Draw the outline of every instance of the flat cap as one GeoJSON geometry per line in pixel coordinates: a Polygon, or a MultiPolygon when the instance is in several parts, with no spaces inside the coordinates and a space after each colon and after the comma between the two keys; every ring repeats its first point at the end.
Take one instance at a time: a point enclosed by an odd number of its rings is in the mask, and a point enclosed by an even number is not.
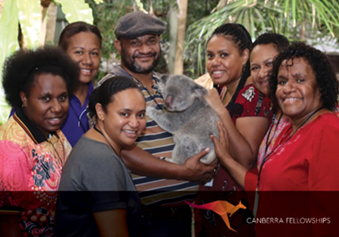
{"type": "Polygon", "coordinates": [[[120,18],[116,24],[115,33],[117,39],[121,38],[134,38],[148,34],[161,35],[165,31],[166,27],[165,23],[158,19],[140,11],[136,12],[129,13],[120,18]]]}

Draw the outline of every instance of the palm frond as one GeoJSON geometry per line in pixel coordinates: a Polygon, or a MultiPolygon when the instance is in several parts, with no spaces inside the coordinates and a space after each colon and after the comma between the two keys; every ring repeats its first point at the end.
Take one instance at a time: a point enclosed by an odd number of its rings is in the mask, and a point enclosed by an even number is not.
{"type": "MultiPolygon", "coordinates": [[[[316,38],[321,34],[325,35],[329,34],[333,37],[339,26],[339,2],[335,0],[293,0],[277,1],[255,0],[237,0],[230,2],[222,8],[206,17],[190,25],[187,30],[186,50],[190,50],[194,44],[195,49],[198,43],[199,46],[205,46],[208,39],[216,27],[227,22],[232,22],[244,25],[248,30],[253,38],[257,37],[261,33],[269,31],[279,33],[284,35],[291,40],[296,40],[306,34],[307,38],[316,38]]],[[[203,61],[199,61],[197,69],[202,68],[203,61]]],[[[197,74],[202,74],[204,71],[198,71],[197,74]]]]}

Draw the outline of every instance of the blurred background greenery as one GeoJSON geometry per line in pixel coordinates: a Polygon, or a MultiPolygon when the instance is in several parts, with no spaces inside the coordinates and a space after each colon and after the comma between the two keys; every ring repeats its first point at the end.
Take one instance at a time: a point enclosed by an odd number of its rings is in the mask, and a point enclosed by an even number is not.
{"type": "MultiPolygon", "coordinates": [[[[216,27],[226,22],[234,22],[242,24],[249,30],[253,40],[260,34],[266,32],[272,32],[281,33],[291,40],[301,40],[313,45],[325,45],[324,49],[331,53],[338,51],[339,21],[339,2],[335,0],[282,0],[278,1],[258,0],[158,0],[143,0],[139,1],[127,0],[107,0],[97,6],[93,0],[86,0],[93,10],[94,22],[100,29],[104,37],[103,58],[103,66],[118,62],[118,56],[113,45],[114,39],[114,30],[115,22],[123,15],[130,11],[143,10],[167,22],[168,27],[162,38],[163,59],[156,70],[165,73],[183,73],[195,79],[205,73],[205,49],[207,40],[216,27]],[[176,44],[183,44],[182,59],[178,60],[175,55],[176,44]],[[180,15],[185,15],[184,30],[180,29],[175,19],[180,15]],[[179,29],[184,33],[184,42],[178,42],[179,29]],[[182,66],[182,70],[178,70],[178,64],[173,69],[173,64],[179,61],[182,66]],[[185,3],[188,7],[183,10],[185,3]]],[[[109,67],[103,67],[99,78],[108,71],[109,67]]]]}

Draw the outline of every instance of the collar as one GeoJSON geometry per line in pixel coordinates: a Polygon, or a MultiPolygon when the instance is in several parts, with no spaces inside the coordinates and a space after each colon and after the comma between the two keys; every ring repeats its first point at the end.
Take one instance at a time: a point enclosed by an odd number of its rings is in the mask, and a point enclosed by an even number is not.
{"type": "Polygon", "coordinates": [[[23,108],[18,108],[13,116],[13,118],[24,130],[27,134],[36,144],[41,143],[47,141],[47,139],[33,122],[30,121],[24,113],[22,109],[23,108]]]}
{"type": "MultiPolygon", "coordinates": [[[[88,90],[87,94],[86,99],[90,96],[94,88],[93,83],[94,82],[90,82],[88,85],[88,90]]],[[[71,93],[70,96],[70,101],[75,98],[76,98],[75,94],[73,93],[71,93]]]]}
{"type": "Polygon", "coordinates": [[[89,83],[88,92],[88,96],[91,94],[94,88],[93,86],[93,82],[92,81],[89,83]]]}

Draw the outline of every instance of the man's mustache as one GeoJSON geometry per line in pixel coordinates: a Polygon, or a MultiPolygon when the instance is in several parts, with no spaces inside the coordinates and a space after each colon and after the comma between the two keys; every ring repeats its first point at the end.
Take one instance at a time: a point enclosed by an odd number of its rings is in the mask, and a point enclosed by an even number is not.
{"type": "Polygon", "coordinates": [[[142,53],[136,53],[133,55],[133,59],[137,58],[148,57],[155,57],[156,56],[156,52],[151,52],[146,54],[142,53]]]}

